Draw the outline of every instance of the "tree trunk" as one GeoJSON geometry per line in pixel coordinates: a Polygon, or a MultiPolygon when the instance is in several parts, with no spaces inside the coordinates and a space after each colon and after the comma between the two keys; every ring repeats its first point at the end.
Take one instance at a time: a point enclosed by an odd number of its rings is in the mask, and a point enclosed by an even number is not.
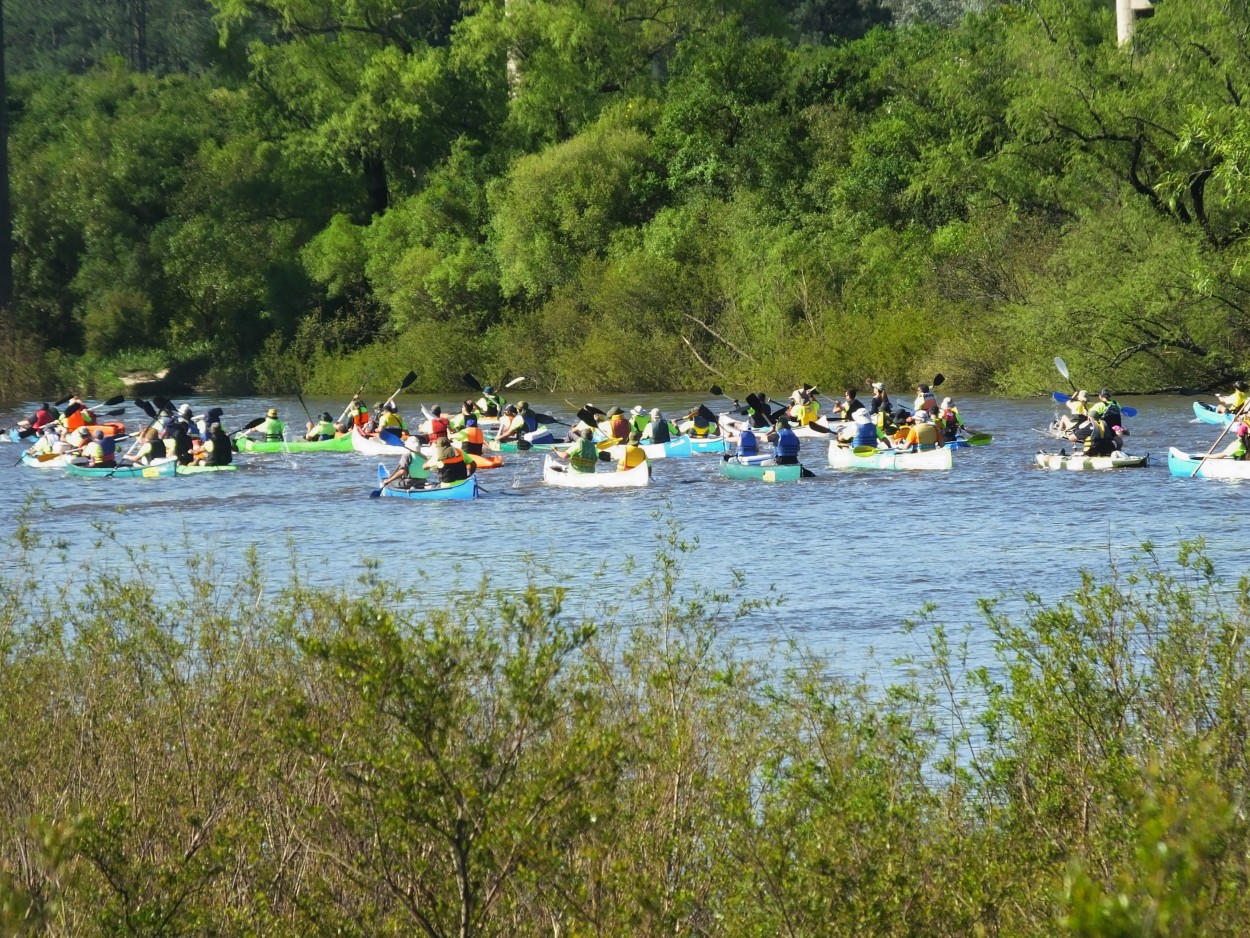
{"type": "Polygon", "coordinates": [[[0,0],[0,310],[10,306],[13,294],[12,273],[12,223],[9,194],[9,176],[7,151],[8,133],[7,94],[4,53],[3,1],[0,0]]]}

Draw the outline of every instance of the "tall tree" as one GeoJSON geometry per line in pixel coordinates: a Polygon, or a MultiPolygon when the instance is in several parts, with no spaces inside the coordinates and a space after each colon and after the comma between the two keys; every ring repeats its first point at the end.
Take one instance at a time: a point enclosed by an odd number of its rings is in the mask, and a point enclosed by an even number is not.
{"type": "Polygon", "coordinates": [[[4,50],[4,10],[2,0],[0,0],[0,309],[7,308],[12,298],[12,228],[9,198],[8,151],[8,126],[7,83],[4,50]]]}

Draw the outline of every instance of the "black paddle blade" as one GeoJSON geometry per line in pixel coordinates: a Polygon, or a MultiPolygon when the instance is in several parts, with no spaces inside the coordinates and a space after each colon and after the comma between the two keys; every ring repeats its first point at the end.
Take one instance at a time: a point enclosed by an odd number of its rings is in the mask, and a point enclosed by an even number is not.
{"type": "Polygon", "coordinates": [[[941,372],[935,375],[930,387],[938,387],[944,382],[945,378],[941,372]]]}
{"type": "Polygon", "coordinates": [[[117,395],[112,397],[111,397],[102,402],[102,406],[111,407],[124,403],[125,398],[121,395],[117,395]]]}
{"type": "Polygon", "coordinates": [[[142,399],[137,398],[133,400],[134,405],[144,412],[149,418],[154,419],[157,417],[157,412],[153,405],[147,401],[142,399]]]}
{"type": "Polygon", "coordinates": [[[71,394],[63,397],[53,402],[53,406],[59,407],[63,405],[69,401],[73,395],[71,394]]]}
{"type": "Polygon", "coordinates": [[[709,389],[710,393],[715,396],[724,396],[723,391],[718,385],[713,384],[709,389]]]}
{"type": "Polygon", "coordinates": [[[124,408],[117,408],[109,410],[103,413],[103,416],[110,417],[114,417],[121,416],[124,412],[124,408]]]}
{"type": "Polygon", "coordinates": [[[65,409],[64,416],[68,417],[72,415],[83,408],[83,404],[75,403],[65,409]]]}
{"type": "Polygon", "coordinates": [[[266,418],[258,417],[249,422],[239,429],[229,435],[234,436],[255,428],[265,421],[266,418]]]}
{"type": "Polygon", "coordinates": [[[401,390],[405,389],[417,379],[417,373],[414,371],[410,371],[403,380],[400,386],[401,390]]]}
{"type": "Polygon", "coordinates": [[[466,373],[461,376],[462,382],[470,389],[480,392],[482,391],[482,386],[472,374],[466,373]]]}

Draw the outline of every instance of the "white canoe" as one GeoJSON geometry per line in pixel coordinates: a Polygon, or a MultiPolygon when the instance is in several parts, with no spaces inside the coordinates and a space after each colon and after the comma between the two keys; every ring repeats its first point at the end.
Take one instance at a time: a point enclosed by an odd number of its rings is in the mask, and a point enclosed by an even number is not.
{"type": "Polygon", "coordinates": [[[575,472],[553,456],[546,456],[544,461],[543,482],[549,485],[576,488],[614,488],[647,486],[650,482],[650,463],[646,462],[632,469],[624,471],[598,471],[591,473],[575,472]]]}
{"type": "Polygon", "coordinates": [[[1191,454],[1174,448],[1169,448],[1168,465],[1171,476],[1185,478],[1194,477],[1203,478],[1232,479],[1250,479],[1250,460],[1238,460],[1226,458],[1203,458],[1203,454],[1191,454]]]}
{"type": "Polygon", "coordinates": [[[351,432],[352,449],[356,452],[368,455],[401,455],[406,450],[403,445],[393,445],[388,443],[376,436],[368,436],[353,428],[351,432]]]}
{"type": "Polygon", "coordinates": [[[1082,454],[1064,455],[1039,452],[1035,457],[1035,464],[1039,467],[1052,470],[1095,471],[1148,466],[1149,454],[1137,456],[1117,451],[1112,456],[1102,457],[1087,457],[1082,454]]]}
{"type": "Polygon", "coordinates": [[[856,455],[851,448],[830,442],[828,460],[831,467],[843,469],[933,470],[950,470],[953,465],[953,450],[946,447],[939,447],[933,450],[910,452],[901,452],[891,449],[880,449],[877,453],[866,455],[856,455]]]}
{"type": "Polygon", "coordinates": [[[23,453],[21,460],[21,464],[25,466],[39,468],[63,468],[75,458],[76,453],[67,453],[59,454],[52,458],[41,461],[35,456],[33,456],[28,453],[23,453]]]}

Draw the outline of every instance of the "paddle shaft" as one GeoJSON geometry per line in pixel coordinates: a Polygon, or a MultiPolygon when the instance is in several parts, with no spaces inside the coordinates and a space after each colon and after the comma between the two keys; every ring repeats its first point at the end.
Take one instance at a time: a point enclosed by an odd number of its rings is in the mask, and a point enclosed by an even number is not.
{"type": "Polygon", "coordinates": [[[1206,454],[1201,458],[1190,477],[1191,478],[1195,477],[1198,473],[1207,459],[1212,455],[1224,437],[1246,410],[1247,405],[1250,405],[1250,399],[1238,409],[1233,419],[1229,421],[1206,454]]]}

